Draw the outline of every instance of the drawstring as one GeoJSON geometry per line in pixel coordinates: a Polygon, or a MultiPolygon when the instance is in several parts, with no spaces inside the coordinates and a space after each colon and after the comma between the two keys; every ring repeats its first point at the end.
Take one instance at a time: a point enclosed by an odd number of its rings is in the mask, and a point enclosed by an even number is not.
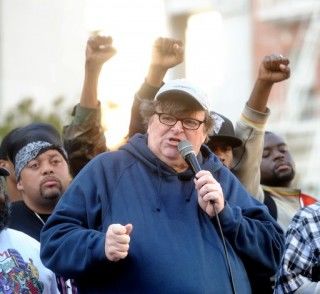
{"type": "Polygon", "coordinates": [[[178,174],[178,178],[183,184],[183,193],[185,196],[186,202],[189,202],[195,190],[195,187],[193,179],[194,178],[193,174],[191,170],[189,170],[182,173],[178,174]]]}
{"type": "Polygon", "coordinates": [[[185,185],[186,189],[185,194],[186,202],[189,202],[190,201],[194,191],[195,191],[195,186],[193,182],[193,179],[191,182],[191,189],[190,186],[190,182],[187,182],[189,183],[185,185]]]}
{"type": "MultiPolygon", "coordinates": [[[[183,193],[185,196],[185,202],[189,202],[194,194],[195,188],[195,186],[193,180],[193,173],[189,170],[185,172],[178,175],[179,180],[183,182],[183,193]]],[[[160,163],[157,159],[156,162],[156,166],[158,179],[157,184],[157,186],[155,198],[155,208],[152,210],[155,212],[160,212],[161,210],[161,198],[160,196],[161,192],[161,188],[164,174],[162,172],[160,163]]]]}
{"type": "Polygon", "coordinates": [[[156,162],[157,168],[158,179],[157,186],[156,196],[155,194],[156,200],[156,204],[155,211],[160,212],[161,208],[161,202],[160,195],[162,180],[162,174],[160,164],[157,160],[156,162]]]}

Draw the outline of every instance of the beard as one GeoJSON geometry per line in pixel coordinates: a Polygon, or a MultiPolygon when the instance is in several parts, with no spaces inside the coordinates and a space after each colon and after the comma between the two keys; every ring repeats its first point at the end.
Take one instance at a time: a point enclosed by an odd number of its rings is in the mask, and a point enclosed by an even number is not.
{"type": "Polygon", "coordinates": [[[64,191],[61,181],[60,181],[56,179],[56,185],[52,186],[53,187],[48,187],[41,185],[40,188],[40,196],[43,203],[51,207],[54,207],[61,197],[64,191]]]}
{"type": "Polygon", "coordinates": [[[274,171],[274,181],[278,183],[289,183],[294,179],[295,173],[294,169],[291,168],[291,169],[285,172],[278,172],[274,171]]]}
{"type": "Polygon", "coordinates": [[[7,227],[9,219],[9,208],[8,201],[6,199],[0,198],[0,232],[7,227]]]}

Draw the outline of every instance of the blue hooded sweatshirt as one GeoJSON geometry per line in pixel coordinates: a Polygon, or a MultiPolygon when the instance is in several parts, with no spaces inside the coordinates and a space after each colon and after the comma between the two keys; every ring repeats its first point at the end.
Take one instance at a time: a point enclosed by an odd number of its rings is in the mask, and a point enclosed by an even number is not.
{"type": "MultiPolygon", "coordinates": [[[[216,220],[210,218],[198,205],[195,187],[191,170],[179,174],[158,159],[148,148],[146,135],[137,134],[124,146],[118,151],[101,154],[92,160],[78,175],[72,182],[44,227],[41,234],[41,258],[45,265],[59,275],[75,279],[80,293],[232,293],[228,269],[216,220]],[[117,223],[124,225],[129,223],[133,224],[128,257],[117,262],[110,262],[105,255],[105,242],[108,226],[117,223]]],[[[251,293],[247,271],[252,269],[274,274],[279,263],[283,245],[283,236],[280,228],[268,213],[266,207],[252,198],[230,171],[224,167],[212,152],[204,144],[201,149],[202,159],[201,168],[211,171],[222,187],[226,203],[224,209],[219,215],[225,239],[236,291],[242,294],[251,293]]]]}

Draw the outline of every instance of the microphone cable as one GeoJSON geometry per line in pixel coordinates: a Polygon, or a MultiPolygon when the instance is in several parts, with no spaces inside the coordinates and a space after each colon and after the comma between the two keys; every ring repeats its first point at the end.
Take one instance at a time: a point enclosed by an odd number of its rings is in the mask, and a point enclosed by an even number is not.
{"type": "Polygon", "coordinates": [[[215,215],[216,220],[218,225],[219,231],[220,236],[223,244],[224,254],[225,259],[229,273],[230,284],[231,284],[233,294],[236,294],[234,279],[232,271],[232,269],[229,257],[227,250],[225,239],[222,229],[219,217],[215,206],[213,202],[212,204],[214,209],[215,215]]]}
{"type": "MultiPolygon", "coordinates": [[[[179,142],[178,146],[178,150],[181,155],[187,163],[195,175],[197,172],[201,170],[200,164],[199,163],[193,150],[192,144],[187,140],[184,140],[179,142]]],[[[227,268],[229,272],[229,276],[230,282],[232,289],[233,294],[236,294],[234,279],[233,275],[230,261],[229,256],[227,250],[225,239],[222,229],[219,217],[216,209],[215,204],[211,199],[210,202],[212,204],[215,214],[219,230],[220,237],[222,241],[224,252],[224,256],[227,268]]]]}

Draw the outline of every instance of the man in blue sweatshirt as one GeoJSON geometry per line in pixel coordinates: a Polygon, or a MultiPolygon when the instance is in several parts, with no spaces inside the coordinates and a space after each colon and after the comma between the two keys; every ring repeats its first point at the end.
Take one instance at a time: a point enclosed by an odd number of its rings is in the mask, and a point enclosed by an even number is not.
{"type": "Polygon", "coordinates": [[[236,178],[204,144],[213,127],[206,95],[202,91],[185,80],[173,80],[162,86],[153,101],[144,101],[142,107],[142,116],[147,126],[147,133],[134,135],[119,151],[101,154],[89,162],[72,182],[41,232],[41,257],[45,265],[58,274],[75,279],[80,293],[251,293],[247,271],[254,269],[274,276],[281,257],[283,246],[283,235],[281,229],[269,214],[266,207],[254,199],[243,187],[236,178]],[[178,150],[178,144],[185,139],[191,142],[201,168],[195,176],[178,150]],[[218,229],[220,223],[223,235],[218,229]]]}

